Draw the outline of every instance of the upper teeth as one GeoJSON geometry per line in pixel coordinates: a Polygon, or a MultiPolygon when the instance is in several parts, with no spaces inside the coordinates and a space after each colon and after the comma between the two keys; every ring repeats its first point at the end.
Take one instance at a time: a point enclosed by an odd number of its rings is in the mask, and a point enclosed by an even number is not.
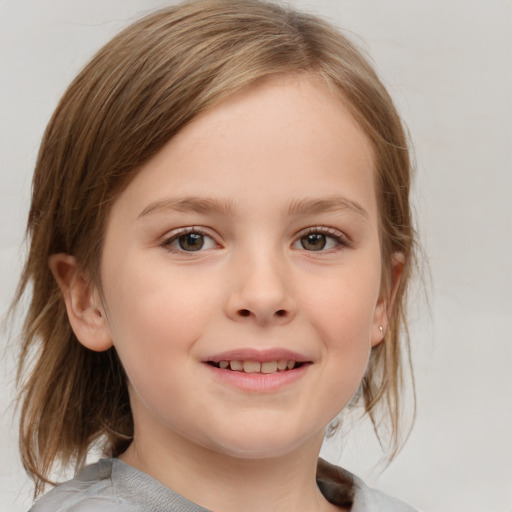
{"type": "Polygon", "coordinates": [[[243,361],[235,360],[229,361],[223,360],[218,363],[218,366],[223,369],[229,369],[236,371],[242,371],[246,373],[266,373],[264,374],[274,373],[278,371],[290,370],[294,368],[296,363],[294,360],[283,360],[269,361],[261,363],[256,361],[243,361]]]}

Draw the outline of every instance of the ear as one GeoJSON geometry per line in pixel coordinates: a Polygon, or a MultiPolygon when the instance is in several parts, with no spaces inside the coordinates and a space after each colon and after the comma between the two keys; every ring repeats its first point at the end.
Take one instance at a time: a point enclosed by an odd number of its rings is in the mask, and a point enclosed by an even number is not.
{"type": "Polygon", "coordinates": [[[63,295],[70,324],[79,342],[86,347],[94,351],[105,351],[113,345],[105,313],[98,294],[79,267],[75,258],[67,254],[59,253],[49,257],[49,267],[55,278],[63,295]]]}
{"type": "Polygon", "coordinates": [[[397,292],[402,276],[405,259],[402,253],[393,253],[391,260],[390,281],[387,285],[381,285],[381,293],[375,309],[374,318],[374,323],[372,327],[371,342],[372,347],[379,345],[384,339],[388,325],[388,320],[392,314],[397,292]]]}

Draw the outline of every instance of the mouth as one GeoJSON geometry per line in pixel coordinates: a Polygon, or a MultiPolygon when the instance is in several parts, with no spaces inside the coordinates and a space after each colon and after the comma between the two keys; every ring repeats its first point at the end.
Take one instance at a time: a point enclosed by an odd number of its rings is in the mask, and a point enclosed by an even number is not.
{"type": "Polygon", "coordinates": [[[299,368],[308,363],[306,362],[301,362],[291,359],[281,359],[277,360],[264,361],[242,360],[222,360],[217,362],[213,361],[205,361],[210,365],[219,369],[245,373],[254,373],[269,374],[287,372],[299,368]]]}
{"type": "Polygon", "coordinates": [[[249,348],[241,348],[210,355],[203,359],[203,364],[210,369],[213,377],[218,382],[252,394],[263,394],[272,393],[287,389],[295,383],[301,380],[308,371],[308,368],[315,362],[308,355],[302,354],[282,348],[270,348],[265,350],[249,348]]]}

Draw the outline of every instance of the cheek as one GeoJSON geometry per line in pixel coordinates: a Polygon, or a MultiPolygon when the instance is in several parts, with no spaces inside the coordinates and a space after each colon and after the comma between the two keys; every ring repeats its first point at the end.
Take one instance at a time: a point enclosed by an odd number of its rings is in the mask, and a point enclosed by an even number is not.
{"type": "Polygon", "coordinates": [[[189,279],[186,272],[170,273],[167,266],[135,261],[131,264],[105,270],[106,302],[110,305],[108,317],[113,342],[127,372],[131,379],[135,379],[137,375],[152,374],[160,371],[165,374],[168,369],[164,365],[171,365],[178,353],[182,359],[192,350],[194,343],[200,336],[211,317],[218,308],[218,299],[213,293],[207,293],[208,287],[189,279]]]}
{"type": "Polygon", "coordinates": [[[365,267],[363,271],[343,272],[324,280],[322,287],[314,289],[313,292],[309,292],[309,298],[306,303],[306,307],[310,312],[310,316],[315,324],[316,329],[324,333],[325,338],[341,348],[345,344],[365,341],[369,343],[374,322],[374,318],[379,295],[380,279],[378,272],[369,270],[373,267],[365,267]]]}
{"type": "Polygon", "coordinates": [[[113,307],[112,314],[116,323],[118,319],[125,324],[129,324],[136,329],[138,324],[144,330],[150,329],[154,332],[161,328],[165,330],[167,337],[181,328],[193,328],[198,320],[208,314],[216,298],[211,292],[212,288],[205,280],[197,276],[189,268],[175,268],[167,262],[165,256],[157,258],[128,256],[118,259],[124,262],[114,266],[105,266],[104,271],[106,284],[105,288],[109,290],[106,300],[113,307]]]}
{"type": "Polygon", "coordinates": [[[348,402],[359,386],[366,371],[371,350],[371,342],[374,326],[374,317],[379,294],[380,276],[377,270],[371,271],[366,266],[366,272],[353,272],[341,273],[335,278],[326,280],[323,287],[310,294],[305,307],[310,321],[314,328],[320,335],[326,370],[323,377],[329,379],[328,388],[339,390],[335,396],[326,396],[326,400],[334,400],[332,413],[336,414],[348,402]]]}

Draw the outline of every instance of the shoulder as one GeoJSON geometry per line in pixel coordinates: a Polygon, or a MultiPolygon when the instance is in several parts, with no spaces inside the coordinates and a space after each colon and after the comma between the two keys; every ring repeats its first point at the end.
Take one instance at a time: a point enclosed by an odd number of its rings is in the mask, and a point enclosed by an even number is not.
{"type": "Polygon", "coordinates": [[[117,494],[112,483],[112,459],[102,459],[96,463],[86,467],[73,479],[59,485],[37,500],[29,512],[84,512],[88,511],[103,512],[118,512],[122,511],[129,512],[135,512],[125,500],[117,494]]]}
{"type": "Polygon", "coordinates": [[[355,477],[355,493],[353,506],[350,512],[418,512],[417,510],[406,503],[379,490],[368,487],[361,479],[355,477]]]}
{"type": "Polygon", "coordinates": [[[317,473],[317,482],[321,491],[328,500],[332,503],[341,506],[351,506],[351,512],[416,512],[418,511],[404,502],[388,495],[379,490],[368,487],[361,479],[342,468],[333,465],[319,458],[317,473]]]}
{"type": "Polygon", "coordinates": [[[145,473],[117,459],[103,459],[98,462],[87,467],[75,478],[60,485],[42,497],[32,508],[29,512],[172,512],[209,512],[179,495],[145,473]]]}

